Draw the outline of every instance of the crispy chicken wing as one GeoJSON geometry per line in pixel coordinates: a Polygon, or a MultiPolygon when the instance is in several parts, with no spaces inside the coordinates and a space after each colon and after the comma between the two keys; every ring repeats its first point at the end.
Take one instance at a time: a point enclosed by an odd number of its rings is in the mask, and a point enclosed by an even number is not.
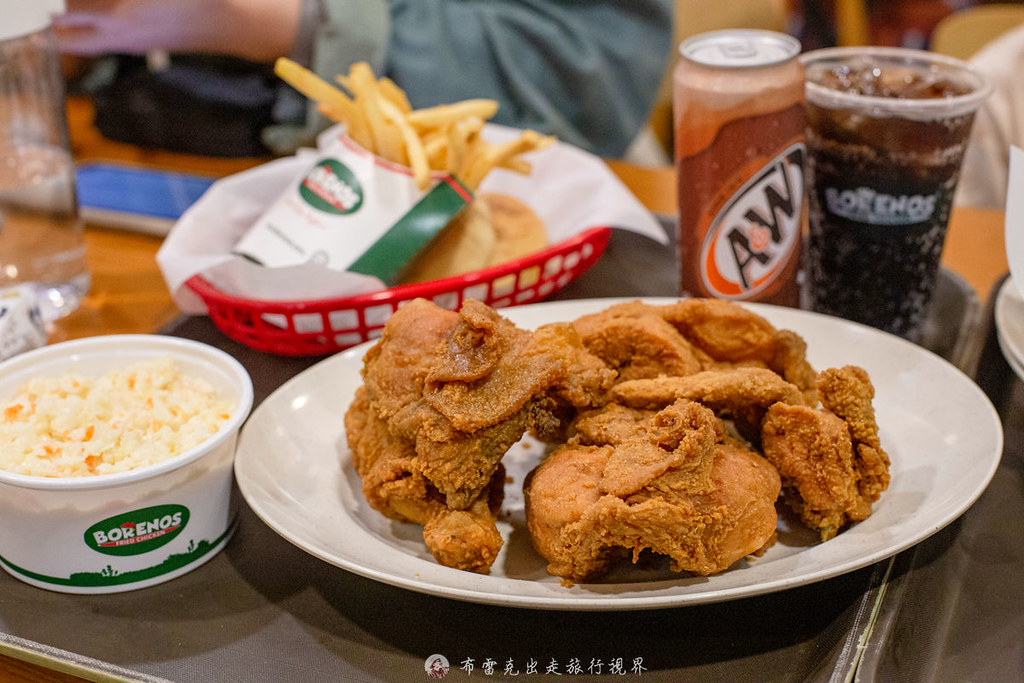
{"type": "Polygon", "coordinates": [[[715,361],[737,364],[761,363],[803,391],[806,403],[813,406],[816,399],[814,383],[815,373],[805,357],[806,344],[800,336],[790,330],[778,330],[763,317],[731,302],[711,299],[684,299],[665,308],[663,315],[689,339],[709,354],[715,361]]]}
{"type": "Polygon", "coordinates": [[[874,389],[867,371],[857,366],[825,369],[818,375],[817,386],[822,406],[844,420],[849,427],[854,449],[854,464],[858,477],[857,485],[859,494],[870,503],[876,501],[889,484],[889,458],[881,446],[873,405],[874,389]]]}
{"type": "Polygon", "coordinates": [[[871,402],[874,391],[866,372],[861,368],[848,366],[821,371],[817,382],[823,409],[777,403],[769,408],[762,425],[762,447],[764,455],[779,471],[784,485],[784,498],[805,524],[818,531],[822,541],[834,537],[844,526],[867,518],[872,513],[871,505],[889,484],[889,458],[881,448],[871,402]]]}
{"type": "Polygon", "coordinates": [[[724,428],[711,411],[690,401],[681,400],[656,413],[611,406],[580,421],[574,440],[556,450],[532,472],[525,485],[527,522],[536,549],[549,561],[548,572],[577,581],[596,580],[622,558],[637,561],[644,550],[670,557],[672,569],[706,575],[722,571],[743,557],[762,550],[775,539],[776,514],[774,504],[780,488],[778,473],[759,456],[724,436],[724,428]]]}
{"type": "Polygon", "coordinates": [[[763,424],[762,447],[765,458],[775,466],[782,478],[785,500],[807,526],[818,531],[823,541],[833,537],[845,524],[866,518],[870,513],[870,507],[857,493],[852,447],[847,426],[841,419],[830,413],[806,407],[777,403],[769,409],[763,424]]]}

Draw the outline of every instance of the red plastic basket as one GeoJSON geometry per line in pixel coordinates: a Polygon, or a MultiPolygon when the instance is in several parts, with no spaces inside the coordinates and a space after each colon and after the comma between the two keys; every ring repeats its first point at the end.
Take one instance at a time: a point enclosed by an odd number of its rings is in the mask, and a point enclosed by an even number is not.
{"type": "Polygon", "coordinates": [[[200,275],[193,276],[185,284],[204,301],[215,325],[229,337],[254,349],[284,356],[313,356],[330,354],[378,337],[387,319],[403,303],[416,298],[426,298],[446,309],[457,310],[465,299],[477,299],[497,308],[540,301],[560,290],[596,263],[607,245],[611,230],[606,227],[595,227],[522,259],[486,269],[433,281],[401,286],[356,296],[310,301],[283,301],[247,299],[222,292],[200,275]]]}

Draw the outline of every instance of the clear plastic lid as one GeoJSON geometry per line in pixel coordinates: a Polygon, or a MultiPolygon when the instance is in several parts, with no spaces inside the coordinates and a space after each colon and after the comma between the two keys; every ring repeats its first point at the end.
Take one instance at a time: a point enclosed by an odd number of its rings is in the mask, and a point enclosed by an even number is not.
{"type": "Polygon", "coordinates": [[[806,75],[806,98],[810,103],[823,107],[858,111],[870,116],[897,116],[908,119],[925,120],[963,115],[973,112],[990,93],[991,88],[984,78],[963,61],[929,51],[908,48],[869,46],[826,48],[805,53],[800,56],[806,75]],[[829,74],[866,72],[881,82],[887,75],[914,85],[905,94],[884,96],[829,86],[829,74]],[[926,92],[931,83],[946,84],[958,94],[938,96],[926,92]]]}

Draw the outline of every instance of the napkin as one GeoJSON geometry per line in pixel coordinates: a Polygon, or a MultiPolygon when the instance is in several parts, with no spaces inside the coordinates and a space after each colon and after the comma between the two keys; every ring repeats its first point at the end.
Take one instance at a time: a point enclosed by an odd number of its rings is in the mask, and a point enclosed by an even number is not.
{"type": "MultiPolygon", "coordinates": [[[[296,176],[307,170],[317,160],[317,150],[305,149],[290,157],[282,158],[215,182],[181,217],[166,236],[156,259],[172,296],[183,313],[204,314],[207,307],[184,283],[193,276],[200,273],[222,292],[248,299],[275,300],[315,300],[356,295],[386,288],[379,279],[355,273],[338,271],[314,264],[269,269],[232,254],[232,247],[296,176]]],[[[668,241],[659,222],[605,164],[601,158],[570,145],[561,142],[527,156],[534,168],[528,176],[501,169],[494,169],[481,184],[479,192],[496,192],[515,196],[530,206],[546,225],[551,243],[558,243],[592,227],[603,226],[633,231],[667,245],[668,241]]],[[[516,138],[521,131],[488,123],[483,134],[496,143],[516,138]]]]}
{"type": "Polygon", "coordinates": [[[1011,146],[1006,207],[1005,212],[1005,240],[1008,262],[1012,280],[1020,293],[1024,296],[1024,150],[1011,146]]]}
{"type": "Polygon", "coordinates": [[[24,352],[44,346],[48,340],[48,334],[42,311],[43,294],[29,284],[22,283],[8,287],[0,288],[0,360],[4,360],[24,352]]]}

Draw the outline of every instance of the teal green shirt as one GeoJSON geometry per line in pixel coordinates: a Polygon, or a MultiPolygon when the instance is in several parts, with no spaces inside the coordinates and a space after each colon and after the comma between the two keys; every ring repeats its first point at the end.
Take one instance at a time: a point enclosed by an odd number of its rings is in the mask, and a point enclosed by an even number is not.
{"type": "MultiPolygon", "coordinates": [[[[301,40],[297,58],[326,79],[347,71],[353,61],[367,61],[378,75],[387,75],[404,89],[415,108],[479,97],[495,99],[500,105],[493,122],[555,135],[561,140],[607,157],[620,157],[647,120],[668,63],[672,36],[671,0],[558,0],[309,0],[320,5],[308,8],[305,27],[310,43],[301,40]]],[[[291,137],[278,127],[266,141],[278,150],[306,141],[328,123],[308,110],[305,136],[291,137]]]]}

